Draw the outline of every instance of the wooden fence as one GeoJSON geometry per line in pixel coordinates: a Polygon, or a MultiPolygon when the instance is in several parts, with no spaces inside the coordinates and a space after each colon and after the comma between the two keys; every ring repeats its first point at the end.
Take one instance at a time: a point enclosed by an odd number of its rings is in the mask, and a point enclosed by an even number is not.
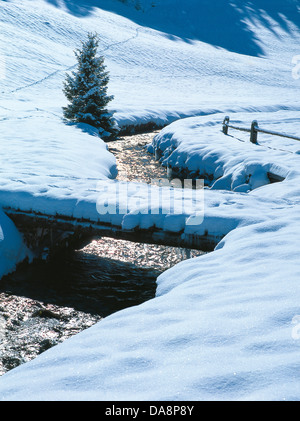
{"type": "Polygon", "coordinates": [[[276,136],[283,137],[295,140],[300,141],[300,138],[295,136],[290,135],[273,131],[263,129],[258,126],[258,122],[256,120],[252,121],[251,128],[249,129],[242,127],[234,126],[230,124],[230,120],[229,116],[224,117],[223,126],[223,133],[227,135],[228,134],[228,130],[229,128],[250,133],[250,141],[255,144],[257,144],[258,133],[263,133],[276,136]]]}

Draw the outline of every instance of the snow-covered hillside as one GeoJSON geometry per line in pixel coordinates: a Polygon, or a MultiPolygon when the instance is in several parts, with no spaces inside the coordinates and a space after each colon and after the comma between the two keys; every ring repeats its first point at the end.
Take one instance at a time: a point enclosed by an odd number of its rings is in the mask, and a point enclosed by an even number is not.
{"type": "MultiPolygon", "coordinates": [[[[59,182],[65,190],[75,185],[74,179],[82,174],[82,184],[97,177],[104,182],[115,175],[115,160],[107,151],[101,140],[63,122],[61,107],[66,103],[61,89],[65,73],[75,65],[73,50],[89,31],[97,31],[102,41],[102,49],[111,78],[109,90],[115,97],[112,106],[120,126],[153,122],[163,125],[173,122],[156,137],[149,150],[161,149],[164,163],[196,171],[203,169],[212,176],[212,188],[204,191],[204,221],[198,230],[227,234],[212,253],[181,263],[158,278],[157,296],[144,304],[116,313],[62,344],[47,351],[33,361],[9,372],[0,379],[0,400],[298,400],[300,395],[299,358],[300,337],[299,332],[299,195],[299,142],[259,134],[259,145],[251,144],[246,135],[231,131],[227,137],[221,131],[223,117],[227,114],[240,125],[248,127],[254,118],[267,128],[300,136],[299,99],[300,80],[297,65],[300,54],[300,5],[298,0],[211,1],[207,0],[88,0],[28,0],[24,2],[11,0],[0,3],[1,45],[1,63],[5,63],[5,72],[0,79],[0,122],[4,169],[1,178],[7,185],[19,183],[41,195],[45,182],[49,187],[51,174],[60,176],[59,182]],[[285,179],[270,185],[266,174],[271,170],[285,179]],[[27,150],[32,158],[25,159],[27,150]],[[14,148],[19,150],[12,158],[14,148]]],[[[12,259],[21,260],[27,252],[18,234],[3,216],[0,221],[8,236],[17,242],[12,259]]],[[[0,236],[4,249],[10,252],[11,242],[5,247],[5,236],[0,236]]]]}

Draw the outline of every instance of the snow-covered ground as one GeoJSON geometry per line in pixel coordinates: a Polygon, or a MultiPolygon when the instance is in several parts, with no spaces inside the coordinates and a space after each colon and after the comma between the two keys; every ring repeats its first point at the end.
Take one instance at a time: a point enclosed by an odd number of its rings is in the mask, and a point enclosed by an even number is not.
{"type": "MultiPolygon", "coordinates": [[[[250,143],[250,133],[229,128],[227,137],[222,131],[224,114],[215,114],[211,116],[188,118],[177,121],[163,129],[154,139],[153,143],[148,146],[148,151],[159,156],[162,165],[172,168],[175,173],[178,169],[184,174],[191,176],[203,177],[212,189],[218,189],[248,192],[264,185],[269,184],[268,173],[272,173],[283,178],[287,181],[299,176],[299,166],[300,142],[292,139],[258,133],[258,144],[250,143]]],[[[285,133],[291,136],[299,137],[299,112],[289,111],[276,111],[278,112],[242,113],[234,113],[230,122],[235,127],[250,129],[252,120],[257,121],[261,129],[278,133],[285,133]]],[[[263,189],[261,194],[262,198],[268,196],[263,189]]]]}
{"type": "MultiPolygon", "coordinates": [[[[137,11],[135,1],[104,0],[98,8],[95,1],[31,0],[21,3],[14,0],[0,3],[2,54],[6,72],[0,80],[0,124],[2,135],[1,205],[6,205],[21,200],[23,206],[49,206],[51,197],[86,198],[107,191],[115,172],[115,160],[107,151],[103,142],[83,128],[63,124],[61,106],[66,105],[61,89],[65,71],[75,65],[73,50],[87,31],[97,30],[103,41],[103,51],[111,75],[110,92],[116,96],[112,104],[119,126],[154,121],[162,125],[182,117],[190,117],[173,123],[161,131],[149,149],[163,151],[163,164],[209,175],[212,188],[204,190],[203,224],[186,226],[186,233],[210,233],[226,235],[214,252],[179,264],[158,277],[157,297],[142,305],[118,312],[62,344],[47,351],[31,362],[9,372],[0,379],[0,400],[298,400],[300,396],[299,356],[299,244],[300,142],[259,134],[259,145],[250,144],[248,134],[229,129],[229,137],[220,132],[225,114],[240,126],[248,127],[255,118],[261,127],[300,136],[299,95],[300,82],[295,56],[299,55],[299,5],[297,1],[254,0],[250,3],[219,0],[213,9],[208,1],[140,0],[141,9],[137,11]],[[284,182],[269,184],[268,171],[284,177],[284,182]]],[[[182,229],[183,215],[173,215],[163,221],[133,211],[144,207],[143,197],[148,197],[146,187],[138,190],[138,197],[123,220],[126,227],[150,227],[153,221],[174,231],[182,229]]],[[[26,253],[18,233],[3,214],[1,251],[9,251],[15,241],[10,270],[26,253]]],[[[131,197],[138,187],[133,183],[129,187],[131,197]]]]}

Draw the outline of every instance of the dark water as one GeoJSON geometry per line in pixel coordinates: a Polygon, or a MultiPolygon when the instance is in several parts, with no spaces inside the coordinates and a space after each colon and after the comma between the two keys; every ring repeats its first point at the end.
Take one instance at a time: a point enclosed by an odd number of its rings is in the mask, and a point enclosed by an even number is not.
{"type": "MultiPolygon", "coordinates": [[[[14,273],[0,280],[0,375],[23,363],[32,359],[42,352],[100,321],[104,317],[124,308],[140,304],[154,297],[156,290],[156,280],[159,274],[182,260],[202,254],[202,252],[157,245],[150,245],[106,238],[94,240],[83,249],[71,252],[48,263],[43,262],[22,266],[14,273]]],[[[153,178],[165,177],[165,169],[155,162],[152,156],[145,153],[144,146],[152,141],[153,133],[128,137],[110,145],[117,158],[118,166],[121,170],[119,178],[131,174],[130,178],[148,182],[153,178]]]]}

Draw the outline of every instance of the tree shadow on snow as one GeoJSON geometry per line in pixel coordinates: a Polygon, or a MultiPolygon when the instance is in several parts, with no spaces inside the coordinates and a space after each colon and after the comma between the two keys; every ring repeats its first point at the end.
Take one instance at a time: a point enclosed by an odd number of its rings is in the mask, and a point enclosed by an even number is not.
{"type": "Polygon", "coordinates": [[[286,32],[290,32],[289,22],[300,28],[300,13],[298,0],[254,0],[250,1],[238,0],[218,0],[214,1],[208,0],[189,0],[183,1],[165,0],[119,0],[45,0],[51,4],[59,8],[63,2],[65,8],[72,14],[78,17],[84,17],[94,12],[98,8],[120,14],[140,25],[149,27],[163,32],[167,38],[175,39],[179,38],[187,42],[198,40],[237,53],[263,57],[264,52],[254,34],[249,28],[244,19],[252,21],[257,20],[276,35],[276,31],[273,26],[274,23],[286,32]],[[139,10],[135,7],[138,3],[142,6],[139,10]]]}

